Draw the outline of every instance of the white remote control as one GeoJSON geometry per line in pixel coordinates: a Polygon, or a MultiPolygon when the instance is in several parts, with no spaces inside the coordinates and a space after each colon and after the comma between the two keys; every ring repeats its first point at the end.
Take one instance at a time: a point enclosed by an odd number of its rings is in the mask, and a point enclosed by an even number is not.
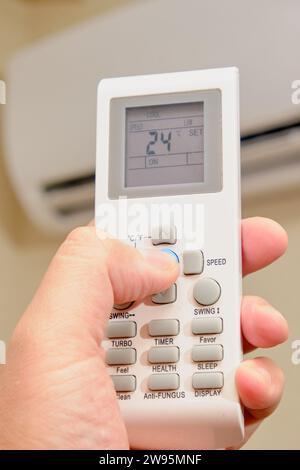
{"type": "Polygon", "coordinates": [[[166,291],[158,293],[138,304],[115,306],[111,314],[106,337],[103,343],[109,373],[113,381],[132,447],[146,449],[211,449],[235,446],[242,442],[244,432],[243,415],[235,385],[235,372],[242,358],[240,327],[241,277],[239,88],[238,71],[235,67],[198,71],[107,79],[100,81],[98,92],[97,160],[96,173],[96,227],[105,230],[141,250],[167,250],[181,266],[177,282],[166,291]]]}

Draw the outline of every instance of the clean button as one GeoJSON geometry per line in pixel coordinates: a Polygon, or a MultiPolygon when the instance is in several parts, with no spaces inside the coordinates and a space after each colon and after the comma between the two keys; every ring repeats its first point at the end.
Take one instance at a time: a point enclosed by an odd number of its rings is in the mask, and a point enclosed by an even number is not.
{"type": "Polygon", "coordinates": [[[112,375],[111,378],[113,382],[116,392],[131,392],[135,391],[136,387],[136,377],[132,375],[112,375]]]}

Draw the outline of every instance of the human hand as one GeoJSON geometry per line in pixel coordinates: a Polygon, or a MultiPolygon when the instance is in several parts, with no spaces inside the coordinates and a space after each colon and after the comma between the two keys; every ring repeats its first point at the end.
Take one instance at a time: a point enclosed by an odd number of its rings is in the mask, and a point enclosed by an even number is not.
{"type": "MultiPolygon", "coordinates": [[[[128,449],[130,445],[118,405],[115,392],[104,362],[104,352],[100,346],[113,303],[121,304],[133,300],[141,300],[147,296],[168,288],[178,277],[178,266],[168,254],[154,252],[150,257],[143,257],[138,251],[115,240],[98,238],[94,227],[83,227],[72,232],[57,252],[34,298],[14,331],[8,351],[6,366],[0,366],[0,449],[128,449]]],[[[238,391],[245,408],[247,439],[262,419],[270,415],[279,403],[283,387],[283,374],[273,362],[266,358],[257,358],[244,361],[237,371],[236,380],[238,391]]],[[[242,229],[243,269],[245,275],[266,266],[283,254],[287,245],[287,236],[279,225],[267,219],[255,218],[243,220],[242,229]]],[[[272,347],[286,340],[288,333],[287,323],[281,315],[262,299],[255,297],[245,297],[242,304],[241,319],[245,353],[257,347],[272,347]]]]}

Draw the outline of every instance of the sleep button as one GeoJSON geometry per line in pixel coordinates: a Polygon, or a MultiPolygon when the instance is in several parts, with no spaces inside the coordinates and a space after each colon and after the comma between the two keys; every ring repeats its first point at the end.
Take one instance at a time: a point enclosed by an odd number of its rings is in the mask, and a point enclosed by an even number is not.
{"type": "Polygon", "coordinates": [[[175,373],[171,374],[152,374],[149,379],[148,381],[148,385],[149,389],[153,391],[168,390],[177,390],[179,387],[180,382],[179,375],[175,373]]]}

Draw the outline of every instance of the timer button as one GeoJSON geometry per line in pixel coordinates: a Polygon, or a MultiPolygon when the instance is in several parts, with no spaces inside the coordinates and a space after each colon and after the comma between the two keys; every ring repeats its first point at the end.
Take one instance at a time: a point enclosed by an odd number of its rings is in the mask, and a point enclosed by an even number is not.
{"type": "Polygon", "coordinates": [[[153,295],[152,298],[152,302],[156,304],[168,304],[173,303],[176,301],[177,297],[177,287],[174,283],[171,287],[166,290],[159,293],[153,295]]]}
{"type": "Polygon", "coordinates": [[[151,320],[148,325],[148,329],[149,335],[153,337],[158,336],[177,336],[179,333],[179,321],[176,319],[158,319],[156,320],[151,320]]]}
{"type": "Polygon", "coordinates": [[[177,232],[176,228],[174,224],[169,224],[171,225],[160,225],[152,229],[151,234],[152,244],[154,245],[167,244],[172,244],[170,245],[176,244],[177,240],[177,232]]]}
{"type": "Polygon", "coordinates": [[[183,270],[184,274],[188,275],[193,274],[200,274],[203,272],[204,264],[204,259],[203,252],[200,250],[187,250],[183,251],[183,270]]]}
{"type": "Polygon", "coordinates": [[[193,295],[196,301],[201,305],[208,306],[213,304],[217,302],[220,297],[221,293],[221,288],[219,284],[216,280],[209,278],[205,278],[198,280],[194,286],[193,295]]]}

